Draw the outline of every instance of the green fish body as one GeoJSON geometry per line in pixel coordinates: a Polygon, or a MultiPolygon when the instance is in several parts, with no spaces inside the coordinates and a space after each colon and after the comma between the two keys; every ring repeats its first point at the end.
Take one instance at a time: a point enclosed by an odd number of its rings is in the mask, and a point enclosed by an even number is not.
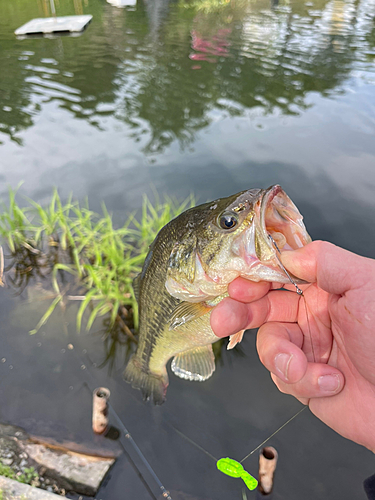
{"type": "MultiPolygon", "coordinates": [[[[163,227],[151,245],[141,273],[134,281],[134,290],[137,297],[139,309],[139,341],[136,352],[129,361],[124,374],[126,380],[141,391],[146,400],[152,398],[156,405],[164,402],[168,385],[167,362],[173,357],[171,368],[176,375],[189,380],[203,381],[209,378],[216,368],[211,345],[218,340],[210,326],[210,315],[212,308],[226,296],[229,283],[239,276],[255,281],[261,280],[284,283],[289,282],[285,274],[280,268],[270,236],[281,250],[298,248],[311,241],[298,210],[279,185],[273,186],[267,190],[253,189],[189,209],[163,227]]],[[[242,337],[240,332],[233,345],[242,337]]]]}

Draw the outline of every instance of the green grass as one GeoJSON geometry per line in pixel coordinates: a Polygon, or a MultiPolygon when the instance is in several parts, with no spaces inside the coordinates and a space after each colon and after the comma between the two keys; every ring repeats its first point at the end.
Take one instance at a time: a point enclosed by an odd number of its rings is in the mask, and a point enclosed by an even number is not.
{"type": "MultiPolygon", "coordinates": [[[[133,278],[140,272],[150,244],[163,226],[187,208],[195,204],[192,196],[181,203],[166,197],[162,202],[157,198],[154,204],[145,196],[139,218],[136,213],[129,215],[122,227],[114,228],[111,216],[103,204],[102,216],[90,210],[87,203],[82,204],[69,198],[63,205],[56,189],[52,194],[50,203],[44,207],[32,200],[27,200],[27,206],[21,208],[16,201],[16,192],[9,190],[9,202],[0,215],[0,236],[9,249],[11,262],[5,277],[21,293],[32,278],[48,279],[55,295],[47,310],[31,333],[35,333],[46,323],[58,304],[64,305],[73,300],[80,301],[76,322],[78,332],[82,328],[85,318],[85,326],[88,331],[97,317],[106,317],[109,330],[117,325],[132,341],[136,341],[135,334],[138,327],[138,310],[132,286],[133,278]]],[[[0,271],[0,282],[3,275],[0,271]]]]}
{"type": "MultiPolygon", "coordinates": [[[[3,476],[13,480],[15,480],[21,483],[28,484],[30,485],[34,480],[38,478],[38,475],[33,467],[25,468],[23,473],[21,474],[16,473],[10,466],[4,465],[0,458],[0,476],[3,476]]],[[[2,499],[3,492],[0,490],[0,500],[2,499]]]]}

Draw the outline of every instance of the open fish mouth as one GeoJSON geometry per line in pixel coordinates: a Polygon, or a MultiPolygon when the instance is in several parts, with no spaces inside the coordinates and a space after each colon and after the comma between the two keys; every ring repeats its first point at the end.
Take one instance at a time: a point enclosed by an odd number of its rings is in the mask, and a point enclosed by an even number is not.
{"type": "Polygon", "coordinates": [[[265,240],[270,248],[274,250],[274,244],[272,240],[276,243],[277,249],[281,252],[285,250],[295,250],[302,247],[311,242],[311,238],[307,232],[303,222],[303,218],[296,206],[279,185],[276,185],[269,188],[265,193],[261,201],[260,214],[260,229],[265,240]]]}
{"type": "Polygon", "coordinates": [[[262,199],[260,210],[260,228],[266,241],[268,241],[269,246],[273,249],[273,244],[271,238],[267,235],[271,235],[281,253],[284,250],[296,250],[310,243],[311,239],[307,231],[303,222],[303,218],[298,209],[289,197],[279,185],[268,188],[262,199]]]}
{"type": "Polygon", "coordinates": [[[190,245],[178,244],[172,253],[173,257],[166,278],[166,287],[169,293],[176,298],[190,302],[200,302],[226,293],[228,285],[237,277],[241,276],[252,281],[262,281],[288,283],[291,276],[296,283],[305,283],[288,273],[280,261],[279,254],[286,250],[295,250],[302,247],[311,241],[303,222],[303,218],[296,206],[279,185],[275,185],[265,190],[253,189],[240,193],[225,206],[223,202],[213,219],[217,222],[208,222],[210,230],[200,236],[190,245]],[[234,230],[225,226],[226,222],[233,225],[234,230]],[[224,226],[220,224],[224,215],[224,226]]]}
{"type": "MultiPolygon", "coordinates": [[[[258,231],[258,244],[255,245],[257,256],[262,264],[279,273],[285,278],[285,270],[280,263],[278,255],[284,251],[289,250],[295,250],[302,247],[311,242],[311,238],[308,233],[303,222],[303,218],[296,206],[279,185],[275,185],[266,190],[260,202],[259,217],[257,227],[258,231]]],[[[305,282],[294,277],[297,283],[303,283],[305,282]]]]}

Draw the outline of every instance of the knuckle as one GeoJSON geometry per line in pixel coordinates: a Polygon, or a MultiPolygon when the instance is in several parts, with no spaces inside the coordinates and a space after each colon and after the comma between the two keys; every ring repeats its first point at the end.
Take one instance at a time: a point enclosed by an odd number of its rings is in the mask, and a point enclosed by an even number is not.
{"type": "Polygon", "coordinates": [[[330,251],[331,249],[335,247],[335,245],[329,242],[320,240],[316,240],[310,243],[310,245],[315,249],[318,254],[323,253],[323,254],[330,251]]]}

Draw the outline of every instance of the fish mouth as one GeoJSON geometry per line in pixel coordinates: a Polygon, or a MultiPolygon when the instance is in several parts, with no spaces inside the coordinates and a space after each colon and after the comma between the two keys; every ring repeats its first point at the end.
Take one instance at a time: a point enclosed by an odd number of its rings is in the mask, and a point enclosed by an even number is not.
{"type": "MultiPolygon", "coordinates": [[[[263,242],[261,246],[265,250],[260,250],[261,255],[259,257],[262,262],[269,261],[270,257],[273,262],[277,261],[277,267],[285,273],[279,262],[277,255],[287,250],[295,250],[302,247],[311,242],[311,238],[308,233],[303,222],[303,218],[296,206],[279,185],[274,185],[266,190],[261,200],[259,218],[259,228],[263,242]]],[[[302,283],[304,282],[296,278],[296,282],[302,283]]]]}
{"type": "Polygon", "coordinates": [[[265,193],[261,201],[260,214],[260,227],[264,237],[270,248],[274,249],[273,238],[280,252],[287,250],[295,250],[302,247],[311,242],[311,238],[307,232],[303,222],[303,218],[296,206],[279,185],[275,185],[270,187],[265,193]]]}

